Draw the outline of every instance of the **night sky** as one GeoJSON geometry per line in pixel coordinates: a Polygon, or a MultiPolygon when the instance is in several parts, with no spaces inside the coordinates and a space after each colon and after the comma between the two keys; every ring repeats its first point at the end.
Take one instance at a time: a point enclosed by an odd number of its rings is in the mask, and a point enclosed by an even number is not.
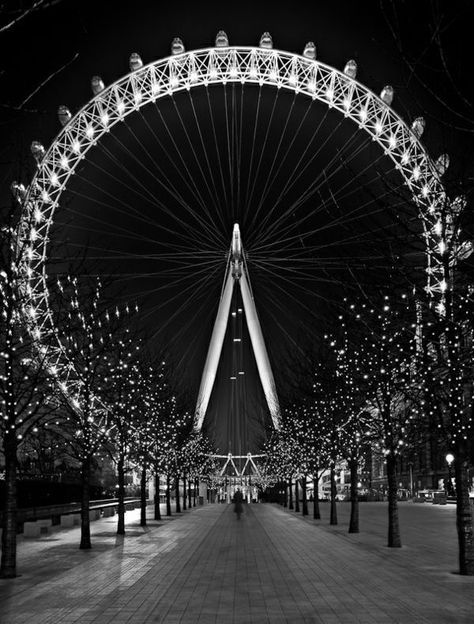
{"type": "MultiPolygon", "coordinates": [[[[219,299],[234,221],[240,224],[252,288],[278,386],[285,389],[285,363],[310,343],[317,343],[344,296],[355,296],[371,285],[383,291],[401,271],[424,266],[423,250],[416,238],[421,230],[397,173],[370,138],[327,107],[269,88],[220,86],[166,98],[130,116],[96,147],[74,176],[52,229],[52,239],[60,251],[52,252],[51,274],[65,270],[54,255],[72,257],[87,247],[87,272],[114,279],[113,292],[119,303],[137,300],[151,349],[166,349],[183,382],[195,396],[219,299]],[[229,114],[236,120],[230,128],[233,137],[240,137],[239,152],[225,130],[229,114]],[[309,195],[304,195],[315,179],[321,180],[309,195]],[[182,201],[177,201],[172,189],[179,189],[182,201]],[[215,138],[211,120],[219,130],[215,138]]],[[[358,79],[378,94],[386,83],[395,87],[394,109],[408,121],[421,114],[428,120],[423,141],[434,158],[447,150],[451,155],[451,182],[472,177],[472,107],[469,103],[471,69],[465,31],[473,16],[469,2],[449,2],[448,31],[441,33],[450,73],[440,71],[436,50],[426,44],[430,24],[436,18],[438,3],[414,2],[390,2],[329,2],[289,3],[284,7],[261,3],[169,5],[153,2],[52,1],[2,33],[2,201],[12,178],[27,183],[34,168],[27,149],[34,138],[48,146],[60,128],[55,111],[63,103],[76,113],[91,97],[90,78],[98,73],[107,85],[127,73],[129,54],[137,51],[146,63],[169,55],[171,39],[181,36],[187,50],[213,46],[217,31],[224,28],[232,45],[257,45],[263,31],[270,31],[276,49],[301,52],[307,40],[316,41],[318,59],[341,70],[350,57],[359,63],[358,79]],[[401,52],[417,62],[417,75],[401,60],[401,52]],[[450,130],[453,121],[460,129],[455,136],[450,130]],[[452,80],[462,93],[453,93],[452,80]]],[[[267,419],[244,322],[237,327],[230,324],[207,422],[221,452],[257,451],[267,419]],[[236,368],[245,370],[237,388],[228,380],[236,368]],[[237,353],[233,338],[241,336],[243,345],[237,353]]],[[[15,15],[2,14],[3,25],[15,15]]],[[[232,309],[238,311],[240,304],[237,297],[232,309]]]]}

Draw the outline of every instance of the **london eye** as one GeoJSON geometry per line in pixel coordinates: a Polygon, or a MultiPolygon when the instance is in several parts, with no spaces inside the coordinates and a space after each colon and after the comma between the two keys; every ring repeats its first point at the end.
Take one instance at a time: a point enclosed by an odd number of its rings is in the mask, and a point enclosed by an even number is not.
{"type": "MultiPolygon", "coordinates": [[[[61,129],[48,148],[35,141],[31,146],[38,168],[24,196],[25,215],[22,236],[29,241],[28,261],[23,267],[29,303],[25,310],[30,331],[39,339],[49,339],[55,332],[49,300],[69,261],[81,256],[83,271],[106,281],[118,302],[136,302],[150,348],[167,347],[180,374],[201,402],[204,391],[206,406],[195,422],[213,431],[218,449],[238,455],[258,451],[267,426],[277,426],[276,392],[266,390],[281,381],[285,354],[306,341],[318,341],[327,318],[345,294],[388,283],[399,268],[414,267],[424,276],[426,288],[440,307],[445,287],[439,253],[443,243],[438,214],[446,198],[440,179],[447,164],[444,157],[432,160],[421,143],[424,119],[404,120],[394,111],[392,86],[382,84],[378,95],[357,80],[357,63],[351,59],[339,70],[318,60],[314,43],[308,42],[301,54],[276,50],[271,36],[264,32],[257,47],[232,46],[222,30],[211,47],[186,52],[182,40],[173,39],[170,56],[145,64],[138,53],[130,54],[129,73],[107,86],[99,75],[91,79],[92,99],[76,112],[71,103],[58,107],[61,129]],[[236,256],[231,245],[236,226],[243,245],[238,259],[248,281],[248,295],[234,288],[228,297],[218,352],[214,358],[212,382],[203,390],[202,372],[214,341],[213,332],[229,269],[236,256]],[[260,337],[252,336],[250,301],[255,311],[260,337]],[[259,348],[266,362],[259,363],[259,348]]],[[[73,393],[74,377],[60,342],[52,351],[50,365],[67,390],[73,393]]]]}

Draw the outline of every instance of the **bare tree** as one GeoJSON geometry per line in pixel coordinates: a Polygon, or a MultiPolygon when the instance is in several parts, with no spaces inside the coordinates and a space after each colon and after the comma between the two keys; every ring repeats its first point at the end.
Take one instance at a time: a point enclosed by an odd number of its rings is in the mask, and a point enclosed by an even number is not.
{"type": "MultiPolygon", "coordinates": [[[[41,421],[51,414],[52,409],[48,402],[49,395],[47,362],[48,348],[26,331],[23,315],[28,308],[29,300],[25,290],[21,288],[23,279],[21,267],[27,253],[28,243],[17,236],[17,227],[21,206],[16,202],[2,211],[1,217],[3,224],[0,234],[0,393],[1,403],[0,442],[5,461],[6,500],[3,517],[2,552],[0,577],[16,577],[17,486],[17,449],[38,427],[41,421]]],[[[21,188],[15,186],[16,191],[21,192],[21,188]]]]}
{"type": "Polygon", "coordinates": [[[379,307],[363,304],[350,306],[354,318],[358,320],[361,330],[358,335],[357,364],[359,371],[358,392],[366,396],[367,410],[371,415],[370,421],[371,435],[380,439],[384,453],[387,471],[388,495],[388,547],[401,547],[397,499],[397,461],[404,447],[410,422],[424,417],[423,404],[425,393],[423,370],[421,364],[422,355],[416,304],[404,295],[399,299],[395,294],[391,297],[385,295],[379,307]]]}
{"type": "Polygon", "coordinates": [[[117,307],[110,313],[104,302],[104,297],[100,281],[86,277],[82,279],[67,277],[64,283],[58,282],[59,297],[63,303],[58,335],[71,366],[74,384],[64,390],[57,386],[57,396],[68,416],[70,427],[64,432],[72,453],[81,463],[82,496],[81,507],[81,534],[80,549],[91,549],[89,510],[91,473],[96,456],[105,445],[111,444],[110,432],[112,425],[110,407],[107,403],[109,377],[113,359],[122,336],[120,329],[120,312],[117,307]]]}

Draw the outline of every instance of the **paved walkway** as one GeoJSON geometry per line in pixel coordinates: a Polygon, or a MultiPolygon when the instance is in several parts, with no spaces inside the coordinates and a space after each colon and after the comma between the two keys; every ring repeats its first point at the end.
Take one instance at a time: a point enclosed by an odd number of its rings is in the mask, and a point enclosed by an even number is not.
{"type": "Polygon", "coordinates": [[[404,543],[403,549],[388,549],[386,545],[386,504],[366,503],[361,505],[361,534],[347,535],[348,504],[340,503],[339,508],[340,526],[328,526],[328,506],[323,506],[323,519],[316,522],[274,505],[248,505],[240,522],[228,505],[207,505],[159,522],[151,521],[146,529],[139,526],[138,510],[127,513],[127,535],[125,539],[115,536],[116,517],[93,522],[93,550],[78,551],[78,529],[64,529],[37,540],[19,538],[19,578],[0,581],[0,624],[131,623],[207,624],[248,623],[365,623],[369,624],[426,622],[433,624],[474,622],[474,577],[463,577],[452,572],[456,569],[456,549],[454,508],[406,503],[400,509],[404,543]]]}

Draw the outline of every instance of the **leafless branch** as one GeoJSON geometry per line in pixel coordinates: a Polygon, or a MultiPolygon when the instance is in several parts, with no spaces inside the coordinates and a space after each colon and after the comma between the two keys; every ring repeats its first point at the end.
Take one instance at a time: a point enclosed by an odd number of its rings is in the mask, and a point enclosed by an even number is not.
{"type": "Polygon", "coordinates": [[[59,68],[53,72],[44,80],[23,100],[21,104],[14,108],[18,109],[16,110],[21,110],[28,102],[31,98],[35,95],[51,80],[57,75],[70,65],[78,58],[79,54],[80,53],[76,52],[73,57],[59,68]]]}
{"type": "Polygon", "coordinates": [[[42,7],[46,2],[46,0],[38,0],[29,8],[24,10],[14,19],[0,28],[0,33],[7,31],[18,23],[31,13],[36,10],[42,7]]]}

